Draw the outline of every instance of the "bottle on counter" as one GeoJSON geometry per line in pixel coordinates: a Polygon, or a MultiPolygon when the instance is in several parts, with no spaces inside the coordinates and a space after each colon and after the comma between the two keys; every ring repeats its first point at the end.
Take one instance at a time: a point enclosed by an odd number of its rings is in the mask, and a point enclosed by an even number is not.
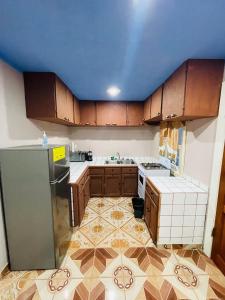
{"type": "Polygon", "coordinates": [[[42,138],[42,146],[45,147],[48,145],[48,138],[46,133],[44,130],[42,138]]]}

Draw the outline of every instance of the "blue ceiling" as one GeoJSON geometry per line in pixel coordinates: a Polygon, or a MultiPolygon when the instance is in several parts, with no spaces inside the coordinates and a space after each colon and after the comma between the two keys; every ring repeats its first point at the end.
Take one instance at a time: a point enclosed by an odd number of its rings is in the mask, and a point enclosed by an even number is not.
{"type": "Polygon", "coordinates": [[[107,88],[112,85],[118,86],[121,90],[118,100],[143,100],[167,78],[169,74],[188,58],[225,58],[225,0],[219,0],[61,0],[19,0],[0,0],[0,57],[20,71],[51,71],[57,73],[71,89],[78,98],[99,100],[111,99],[106,92],[107,88]]]}

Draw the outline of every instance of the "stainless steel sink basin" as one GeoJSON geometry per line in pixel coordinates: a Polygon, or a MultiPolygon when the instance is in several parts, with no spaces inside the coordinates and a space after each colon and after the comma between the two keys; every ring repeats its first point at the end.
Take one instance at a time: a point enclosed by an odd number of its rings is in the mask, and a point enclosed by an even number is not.
{"type": "Polygon", "coordinates": [[[134,160],[132,159],[120,159],[118,160],[105,160],[105,164],[115,164],[113,165],[125,164],[129,165],[131,164],[135,164],[134,160]]]}

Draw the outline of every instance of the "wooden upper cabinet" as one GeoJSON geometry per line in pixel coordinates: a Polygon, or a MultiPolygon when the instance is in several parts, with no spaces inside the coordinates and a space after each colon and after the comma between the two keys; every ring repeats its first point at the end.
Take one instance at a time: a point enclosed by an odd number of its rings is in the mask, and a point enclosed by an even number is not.
{"type": "Polygon", "coordinates": [[[79,102],[80,108],[80,124],[83,125],[96,125],[96,105],[94,101],[81,101],[79,102]]]}
{"type": "Polygon", "coordinates": [[[124,102],[115,102],[99,101],[97,102],[96,103],[97,123],[98,126],[125,126],[126,124],[126,103],[124,102]]]}
{"type": "Polygon", "coordinates": [[[151,120],[161,120],[162,110],[162,99],[163,89],[161,85],[152,95],[151,98],[151,120]]]}
{"type": "Polygon", "coordinates": [[[66,99],[67,103],[66,108],[66,113],[69,120],[69,122],[74,123],[74,100],[72,92],[67,88],[66,89],[66,99]]]}
{"type": "Polygon", "coordinates": [[[138,126],[143,125],[144,113],[144,106],[143,102],[128,102],[127,105],[127,123],[125,123],[129,126],[138,126]]]}
{"type": "Polygon", "coordinates": [[[183,120],[194,119],[208,117],[214,117],[218,115],[219,102],[224,69],[224,60],[219,60],[193,59],[186,62],[174,72],[172,76],[165,82],[163,92],[163,98],[162,111],[163,119],[169,120],[175,118],[183,120]]]}
{"type": "Polygon", "coordinates": [[[151,97],[150,97],[144,101],[144,121],[149,121],[151,117],[151,97]]]}
{"type": "Polygon", "coordinates": [[[73,101],[74,105],[74,124],[76,125],[80,125],[80,105],[78,100],[74,97],[73,101]]]}
{"type": "Polygon", "coordinates": [[[27,117],[42,120],[69,125],[73,124],[73,98],[71,93],[66,86],[54,73],[32,72],[24,73],[25,97],[26,101],[26,109],[27,117]]]}
{"type": "Polygon", "coordinates": [[[183,115],[184,103],[185,87],[186,79],[186,63],[185,63],[179,67],[173,75],[166,81],[164,85],[163,96],[163,102],[162,111],[163,119],[169,119],[172,117],[182,116],[183,115]]]}
{"type": "Polygon", "coordinates": [[[209,117],[217,116],[218,114],[220,95],[223,77],[224,67],[224,60],[188,60],[187,70],[186,87],[185,97],[184,116],[196,117],[200,116],[209,117]]]}

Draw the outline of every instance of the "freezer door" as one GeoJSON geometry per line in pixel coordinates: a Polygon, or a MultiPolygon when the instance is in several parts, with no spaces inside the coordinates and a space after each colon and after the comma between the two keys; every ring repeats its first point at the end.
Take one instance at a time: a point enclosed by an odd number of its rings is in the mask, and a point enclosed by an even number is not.
{"type": "Polygon", "coordinates": [[[72,231],[71,226],[71,189],[69,183],[69,178],[70,174],[69,170],[63,174],[57,179],[51,182],[52,200],[53,213],[54,231],[56,251],[56,261],[57,267],[59,267],[66,253],[67,248],[66,247],[71,238],[72,231]]]}

